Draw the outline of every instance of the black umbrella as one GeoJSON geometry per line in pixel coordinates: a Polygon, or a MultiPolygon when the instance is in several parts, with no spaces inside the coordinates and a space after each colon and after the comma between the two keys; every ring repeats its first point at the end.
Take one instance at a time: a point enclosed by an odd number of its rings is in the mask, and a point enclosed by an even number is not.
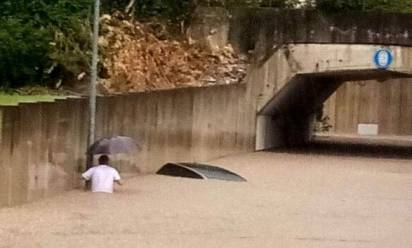
{"type": "Polygon", "coordinates": [[[132,138],[124,136],[113,136],[115,137],[107,138],[103,138],[97,141],[90,146],[88,150],[88,154],[94,155],[95,154],[109,154],[130,153],[135,152],[141,149],[139,145],[132,138]]]}

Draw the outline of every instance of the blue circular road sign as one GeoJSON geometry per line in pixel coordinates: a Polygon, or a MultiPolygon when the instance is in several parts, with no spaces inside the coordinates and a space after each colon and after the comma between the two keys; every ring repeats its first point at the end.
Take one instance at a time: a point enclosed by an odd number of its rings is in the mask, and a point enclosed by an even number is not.
{"type": "Polygon", "coordinates": [[[386,69],[390,67],[393,62],[394,57],[392,52],[390,49],[384,48],[376,51],[374,55],[374,62],[377,68],[380,69],[386,69]]]}

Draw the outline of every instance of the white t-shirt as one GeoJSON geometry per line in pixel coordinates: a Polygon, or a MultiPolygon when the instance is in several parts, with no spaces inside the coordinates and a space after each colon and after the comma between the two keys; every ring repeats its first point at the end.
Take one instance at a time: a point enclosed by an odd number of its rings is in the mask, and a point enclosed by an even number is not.
{"type": "Polygon", "coordinates": [[[83,178],[87,180],[91,180],[92,182],[92,192],[96,192],[113,193],[113,184],[115,180],[119,180],[121,179],[119,174],[116,169],[106,165],[100,165],[91,168],[84,173],[82,175],[83,178]]]}

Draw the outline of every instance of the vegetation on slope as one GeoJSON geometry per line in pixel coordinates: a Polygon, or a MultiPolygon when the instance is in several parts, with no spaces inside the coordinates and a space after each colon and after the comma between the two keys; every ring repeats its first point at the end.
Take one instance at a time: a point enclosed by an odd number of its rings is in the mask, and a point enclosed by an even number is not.
{"type": "Polygon", "coordinates": [[[75,74],[88,65],[90,46],[90,31],[88,18],[90,14],[90,4],[92,0],[5,0],[0,2],[0,85],[4,87],[18,87],[30,84],[46,84],[62,75],[70,76],[75,74]]]}
{"type": "MultiPolygon", "coordinates": [[[[86,75],[89,70],[91,51],[91,22],[93,0],[1,0],[0,8],[0,87],[9,88],[15,88],[30,85],[46,85],[50,87],[57,87],[63,83],[76,81],[79,75],[86,75]]],[[[121,12],[128,17],[140,20],[154,17],[168,21],[168,24],[177,26],[179,30],[184,29],[195,8],[200,5],[233,7],[240,6],[293,8],[297,6],[306,6],[328,12],[350,11],[357,10],[372,10],[398,12],[412,12],[412,2],[408,0],[311,0],[304,1],[295,0],[102,0],[103,12],[110,14],[121,12]]]]}

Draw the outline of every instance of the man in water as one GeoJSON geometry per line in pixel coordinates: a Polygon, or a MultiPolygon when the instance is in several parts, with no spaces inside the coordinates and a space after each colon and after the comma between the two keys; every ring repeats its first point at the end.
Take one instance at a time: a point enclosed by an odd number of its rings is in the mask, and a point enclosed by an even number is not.
{"type": "Polygon", "coordinates": [[[115,181],[118,185],[122,185],[121,178],[117,170],[109,165],[109,156],[105,155],[100,156],[98,161],[99,165],[91,168],[81,175],[87,181],[91,180],[92,184],[91,190],[94,192],[113,193],[113,185],[115,181]]]}

